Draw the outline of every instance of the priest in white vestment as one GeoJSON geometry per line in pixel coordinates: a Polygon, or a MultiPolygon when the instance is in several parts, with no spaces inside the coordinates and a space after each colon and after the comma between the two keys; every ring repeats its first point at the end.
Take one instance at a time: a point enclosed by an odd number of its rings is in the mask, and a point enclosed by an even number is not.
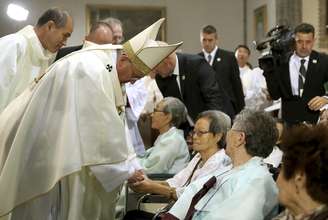
{"type": "Polygon", "coordinates": [[[161,19],[123,45],[93,45],[71,54],[61,59],[48,68],[45,75],[35,80],[22,94],[12,101],[0,115],[0,219],[22,220],[27,219],[91,220],[96,219],[107,219],[106,210],[111,204],[106,195],[128,178],[138,169],[134,164],[134,156],[133,151],[129,146],[125,131],[124,112],[124,102],[121,83],[126,82],[142,73],[147,74],[170,53],[178,48],[182,43],[166,46],[148,47],[148,40],[154,40],[161,24],[165,19],[161,19]],[[113,59],[113,54],[122,49],[117,61],[113,59]]]}
{"type": "Polygon", "coordinates": [[[16,33],[5,36],[0,39],[0,46],[1,50],[0,57],[0,64],[1,68],[0,73],[0,112],[15,98],[24,91],[24,90],[33,80],[36,77],[43,73],[53,61],[55,54],[61,46],[65,45],[73,30],[72,19],[66,11],[62,11],[56,8],[53,8],[46,11],[39,19],[35,27],[28,25],[16,33]]]}

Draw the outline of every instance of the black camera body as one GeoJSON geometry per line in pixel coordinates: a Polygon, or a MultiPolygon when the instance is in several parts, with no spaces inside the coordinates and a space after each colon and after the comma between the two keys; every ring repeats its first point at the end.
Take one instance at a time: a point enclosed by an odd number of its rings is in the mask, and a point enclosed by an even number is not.
{"type": "Polygon", "coordinates": [[[289,27],[285,26],[276,26],[269,31],[266,36],[267,38],[260,42],[256,44],[256,49],[261,52],[262,56],[258,59],[259,63],[259,67],[266,72],[272,71],[278,65],[283,62],[287,62],[288,60],[289,54],[293,52],[295,47],[295,40],[294,33],[289,27]]]}

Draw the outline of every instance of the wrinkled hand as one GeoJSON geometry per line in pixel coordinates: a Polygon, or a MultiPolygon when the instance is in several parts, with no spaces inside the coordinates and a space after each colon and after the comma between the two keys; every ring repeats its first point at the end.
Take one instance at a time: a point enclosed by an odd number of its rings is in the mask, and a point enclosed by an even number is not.
{"type": "Polygon", "coordinates": [[[129,186],[132,190],[136,192],[147,193],[151,192],[151,188],[152,188],[153,181],[147,178],[146,178],[142,181],[141,181],[129,184],[129,186]]]}
{"type": "Polygon", "coordinates": [[[138,170],[128,179],[128,183],[131,184],[136,183],[142,181],[146,178],[146,176],[143,171],[144,170],[138,170]]]}
{"type": "Polygon", "coordinates": [[[324,97],[317,96],[313,98],[308,102],[308,106],[311,110],[316,111],[320,110],[320,108],[327,104],[328,104],[328,99],[324,97]]]}

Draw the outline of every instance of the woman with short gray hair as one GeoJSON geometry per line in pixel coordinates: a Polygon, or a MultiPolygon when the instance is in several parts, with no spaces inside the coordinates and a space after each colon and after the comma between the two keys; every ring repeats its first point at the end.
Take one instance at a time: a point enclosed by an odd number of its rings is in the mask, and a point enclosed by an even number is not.
{"type": "Polygon", "coordinates": [[[179,127],[182,123],[186,121],[187,113],[186,107],[185,106],[179,99],[172,97],[167,97],[162,100],[163,102],[163,112],[170,114],[171,114],[172,118],[171,121],[171,125],[175,127],[179,127]]]}
{"type": "Polygon", "coordinates": [[[186,120],[187,113],[184,104],[179,99],[171,97],[166,97],[156,105],[156,107],[151,115],[152,119],[152,128],[159,131],[159,135],[154,144],[154,146],[147,150],[144,156],[140,157],[140,162],[146,173],[177,173],[186,166],[189,160],[189,152],[188,147],[184,138],[183,131],[176,128],[186,120]]]}
{"type": "Polygon", "coordinates": [[[234,121],[233,129],[239,130],[245,132],[245,148],[248,154],[253,156],[257,156],[265,158],[271,153],[278,137],[278,131],[276,127],[274,118],[270,116],[259,111],[253,111],[246,109],[241,112],[241,113],[237,115],[234,121]]]}
{"type": "MultiPolygon", "coordinates": [[[[163,195],[170,199],[177,200],[187,186],[193,182],[206,176],[211,174],[216,171],[226,169],[231,166],[231,160],[225,153],[221,140],[225,138],[226,132],[230,129],[231,123],[230,117],[221,111],[211,110],[200,113],[196,121],[192,136],[193,140],[193,149],[198,152],[185,168],[171,178],[164,181],[157,181],[149,179],[146,176],[142,181],[129,185],[135,192],[153,193],[163,195]]],[[[152,219],[154,214],[138,210],[128,212],[124,219],[152,219]]]]}
{"type": "Polygon", "coordinates": [[[236,117],[232,128],[228,131],[226,139],[226,152],[232,161],[232,169],[218,170],[212,173],[206,178],[199,179],[190,184],[184,191],[175,204],[166,215],[164,219],[172,218],[170,219],[219,219],[238,219],[246,219],[257,220],[270,219],[275,213],[278,202],[277,197],[278,191],[275,183],[266,165],[263,161],[263,157],[267,157],[271,152],[275,143],[277,135],[277,131],[274,119],[266,113],[258,111],[248,110],[242,110],[236,117]],[[207,194],[203,194],[206,189],[207,194]]]}

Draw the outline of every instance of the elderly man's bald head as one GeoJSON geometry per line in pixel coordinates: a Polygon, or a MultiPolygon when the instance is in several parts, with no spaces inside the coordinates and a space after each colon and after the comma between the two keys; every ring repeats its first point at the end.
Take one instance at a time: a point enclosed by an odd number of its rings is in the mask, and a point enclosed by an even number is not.
{"type": "Polygon", "coordinates": [[[113,43],[113,32],[111,28],[107,23],[103,22],[95,22],[97,23],[93,24],[88,35],[87,35],[85,39],[88,41],[98,44],[106,44],[113,43]]]}
{"type": "MultiPolygon", "coordinates": [[[[160,63],[155,67],[154,71],[159,74],[162,78],[165,78],[169,76],[174,71],[176,64],[176,53],[175,51],[170,54],[160,63]]],[[[156,41],[157,45],[160,46],[165,46],[169,45],[165,42],[161,41],[156,41]]]]}

